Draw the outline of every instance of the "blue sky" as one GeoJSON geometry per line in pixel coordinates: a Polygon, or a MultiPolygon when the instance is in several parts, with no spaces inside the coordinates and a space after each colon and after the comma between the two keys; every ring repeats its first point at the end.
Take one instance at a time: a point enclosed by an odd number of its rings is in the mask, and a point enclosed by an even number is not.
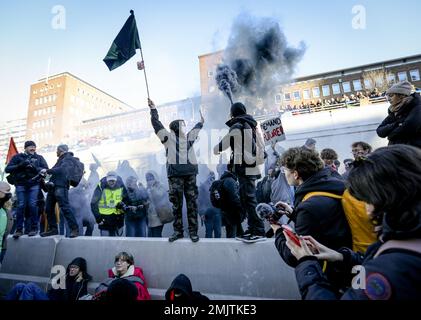
{"type": "Polygon", "coordinates": [[[1,45],[0,74],[0,106],[2,111],[6,108],[10,109],[2,119],[9,119],[25,116],[29,98],[29,85],[45,75],[49,57],[51,57],[51,74],[68,71],[124,101],[136,107],[144,107],[146,96],[143,75],[136,68],[137,56],[120,68],[110,72],[102,61],[113,40],[129,15],[129,10],[134,8],[142,43],[152,98],[158,103],[162,103],[185,98],[200,93],[198,55],[225,48],[232,21],[241,13],[246,12],[255,17],[271,17],[278,20],[292,46],[303,40],[308,48],[295,76],[311,74],[421,53],[421,42],[416,37],[421,9],[421,2],[416,0],[387,1],[375,0],[312,1],[308,0],[285,1],[279,0],[214,0],[210,1],[198,0],[156,0],[152,1],[126,0],[119,1],[77,0],[17,0],[0,2],[0,41],[1,45]],[[366,28],[362,30],[352,29],[352,8],[356,5],[363,5],[366,11],[366,28]],[[55,15],[51,11],[55,5],[62,5],[66,10],[66,30],[55,30],[50,25],[55,15]]]}

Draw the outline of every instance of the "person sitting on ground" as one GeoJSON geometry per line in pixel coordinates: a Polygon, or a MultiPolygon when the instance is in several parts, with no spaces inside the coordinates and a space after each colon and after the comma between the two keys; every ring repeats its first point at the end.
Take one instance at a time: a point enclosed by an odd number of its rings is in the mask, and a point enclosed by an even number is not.
{"type": "Polygon", "coordinates": [[[420,200],[421,190],[421,150],[412,146],[402,145],[394,145],[388,147],[380,148],[372,153],[365,159],[359,159],[349,175],[348,179],[351,193],[358,199],[366,203],[367,214],[374,220],[381,222],[381,230],[379,236],[379,241],[371,245],[364,256],[345,248],[333,250],[317,241],[312,237],[300,237],[300,247],[293,242],[285,232],[286,244],[298,262],[295,271],[296,277],[302,298],[308,300],[323,299],[335,300],[339,298],[345,300],[421,300],[421,204],[420,200]],[[356,288],[350,288],[342,295],[334,290],[329,280],[324,276],[318,260],[340,263],[344,270],[350,270],[355,266],[362,266],[364,272],[360,271],[359,283],[365,283],[364,287],[356,288]]]}
{"type": "Polygon", "coordinates": [[[15,285],[5,298],[5,300],[46,300],[69,301],[75,301],[86,295],[87,295],[87,289],[89,281],[93,278],[87,273],[87,264],[85,258],[77,257],[68,265],[66,270],[65,285],[64,289],[59,288],[57,289],[52,288],[46,293],[37,285],[34,283],[19,283],[15,285]]]}
{"type": "Polygon", "coordinates": [[[209,301],[209,298],[197,291],[193,291],[191,281],[187,276],[183,274],[179,274],[173,281],[168,289],[165,294],[165,300],[169,301],[182,302],[204,302],[209,301]]]}
{"type": "Polygon", "coordinates": [[[115,265],[113,268],[108,270],[108,279],[102,282],[98,288],[96,288],[95,293],[94,300],[102,300],[106,298],[107,291],[112,282],[116,279],[125,279],[130,281],[136,285],[137,289],[137,296],[136,300],[150,300],[150,295],[147,288],[147,284],[141,268],[134,265],[134,259],[132,255],[126,252],[119,252],[115,257],[114,263],[115,265]]]}

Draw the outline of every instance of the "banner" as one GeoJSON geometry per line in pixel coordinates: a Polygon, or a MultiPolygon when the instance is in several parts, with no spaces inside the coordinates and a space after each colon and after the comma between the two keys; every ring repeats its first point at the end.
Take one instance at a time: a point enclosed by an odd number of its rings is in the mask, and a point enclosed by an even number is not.
{"type": "Polygon", "coordinates": [[[264,140],[266,145],[270,145],[277,142],[285,140],[286,138],[280,117],[276,117],[265,121],[260,124],[264,138],[264,140]]]}

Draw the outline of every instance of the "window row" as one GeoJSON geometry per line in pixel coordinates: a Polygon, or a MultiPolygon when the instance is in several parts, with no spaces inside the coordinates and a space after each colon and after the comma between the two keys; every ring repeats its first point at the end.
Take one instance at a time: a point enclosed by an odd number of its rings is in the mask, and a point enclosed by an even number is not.
{"type": "Polygon", "coordinates": [[[37,89],[33,90],[33,94],[38,94],[38,92],[40,93],[49,92],[47,91],[56,88],[54,87],[59,88],[63,85],[60,83],[58,83],[55,87],[54,84],[49,85],[45,85],[42,89],[41,87],[38,91],[37,89]]]}
{"type": "MultiPolygon", "coordinates": [[[[348,93],[352,92],[351,85],[352,82],[353,91],[357,92],[364,90],[360,78],[355,80],[342,82],[343,83],[335,83],[331,85],[323,85],[321,92],[319,87],[315,87],[311,89],[304,89],[301,93],[300,91],[288,92],[284,93],[284,101],[289,101],[293,100],[295,101],[303,99],[304,100],[309,100],[313,98],[320,98],[321,96],[325,97],[333,95],[339,95],[348,93]]],[[[374,79],[364,79],[364,89],[372,89],[379,86],[383,85],[384,81],[381,77],[374,79]]],[[[420,74],[418,69],[414,69],[409,72],[411,81],[420,81],[420,74]]],[[[406,71],[396,73],[399,82],[408,80],[406,71]]],[[[391,74],[387,74],[387,83],[396,83],[396,75],[389,73],[391,74]]],[[[280,95],[275,96],[275,101],[279,103],[280,95]]]]}
{"type": "Polygon", "coordinates": [[[34,130],[36,128],[42,128],[55,125],[54,124],[54,118],[48,118],[50,119],[46,119],[38,121],[33,122],[32,128],[33,126],[34,130]]]}
{"type": "Polygon", "coordinates": [[[41,109],[35,110],[33,114],[34,114],[34,117],[36,117],[53,113],[57,112],[56,111],[56,106],[52,106],[41,109]]]}
{"type": "Polygon", "coordinates": [[[32,134],[32,140],[39,141],[39,140],[50,139],[53,137],[53,131],[50,130],[45,132],[37,133],[32,134]]]}
{"type": "Polygon", "coordinates": [[[55,102],[57,99],[57,95],[55,94],[51,95],[38,98],[35,99],[35,106],[36,106],[47,103],[55,102]]]}

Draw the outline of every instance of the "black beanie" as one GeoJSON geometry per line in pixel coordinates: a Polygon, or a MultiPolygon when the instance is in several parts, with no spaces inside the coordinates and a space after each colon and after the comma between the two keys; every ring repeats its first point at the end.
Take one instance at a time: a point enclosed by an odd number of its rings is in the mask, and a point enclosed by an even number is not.
{"type": "Polygon", "coordinates": [[[231,110],[231,116],[234,117],[235,117],[246,114],[247,112],[246,108],[243,103],[238,102],[233,104],[232,103],[231,110]]]}
{"type": "Polygon", "coordinates": [[[26,141],[24,145],[24,147],[25,149],[30,146],[32,146],[36,147],[36,145],[34,141],[26,141]]]}
{"type": "Polygon", "coordinates": [[[137,301],[138,291],[137,286],[132,282],[126,279],[122,278],[118,278],[113,280],[109,286],[106,292],[106,301],[119,302],[137,301]]]}

